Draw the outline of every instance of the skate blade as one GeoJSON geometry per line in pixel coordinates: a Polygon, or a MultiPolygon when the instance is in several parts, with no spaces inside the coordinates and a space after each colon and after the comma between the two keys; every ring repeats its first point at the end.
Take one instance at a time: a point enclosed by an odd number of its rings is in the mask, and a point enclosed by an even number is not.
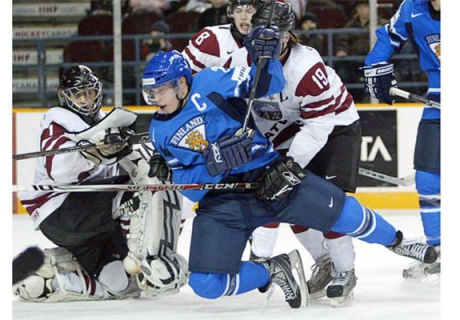
{"type": "Polygon", "coordinates": [[[309,294],[310,299],[312,299],[316,300],[320,299],[324,297],[326,297],[327,294],[326,289],[323,289],[314,293],[309,294]]]}
{"type": "Polygon", "coordinates": [[[331,306],[336,308],[337,307],[341,307],[348,304],[352,301],[354,300],[354,293],[352,290],[352,292],[348,294],[349,295],[343,297],[331,298],[331,306]]]}
{"type": "Polygon", "coordinates": [[[299,280],[298,278],[300,288],[301,300],[301,306],[306,307],[309,305],[309,294],[306,283],[306,279],[305,275],[302,261],[299,253],[298,250],[293,250],[289,255],[292,270],[296,270],[299,280]]]}

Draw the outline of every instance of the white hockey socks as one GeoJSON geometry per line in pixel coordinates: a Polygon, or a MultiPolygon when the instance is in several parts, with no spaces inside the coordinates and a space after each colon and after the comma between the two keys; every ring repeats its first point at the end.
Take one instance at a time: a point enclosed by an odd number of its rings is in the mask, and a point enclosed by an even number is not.
{"type": "Polygon", "coordinates": [[[252,254],[259,258],[267,259],[273,256],[274,249],[278,235],[278,231],[279,227],[271,228],[263,227],[259,227],[253,231],[252,235],[252,239],[251,248],[252,254]]]}

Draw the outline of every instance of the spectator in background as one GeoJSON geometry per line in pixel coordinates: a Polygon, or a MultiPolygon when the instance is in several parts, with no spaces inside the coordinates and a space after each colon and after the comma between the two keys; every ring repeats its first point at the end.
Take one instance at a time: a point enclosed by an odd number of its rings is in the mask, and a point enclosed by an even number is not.
{"type": "MultiPolygon", "coordinates": [[[[335,53],[336,57],[341,58],[349,56],[366,56],[370,49],[370,43],[369,32],[360,33],[348,33],[344,32],[336,37],[335,48],[335,53]]],[[[338,74],[345,83],[354,83],[363,82],[362,73],[359,69],[362,64],[362,59],[358,59],[355,61],[337,61],[334,66],[338,74]]],[[[363,29],[369,31],[369,5],[368,0],[357,0],[355,3],[355,12],[353,18],[345,24],[345,29],[363,29]]],[[[352,93],[356,101],[361,102],[366,96],[363,89],[351,89],[352,93]]],[[[382,25],[387,22],[379,18],[378,25],[382,25]]]]}
{"type": "Polygon", "coordinates": [[[211,4],[206,0],[189,0],[185,6],[185,7],[184,11],[188,11],[186,12],[192,11],[202,13],[207,9],[211,8],[211,4]]]}
{"type": "Polygon", "coordinates": [[[212,6],[211,8],[205,10],[201,15],[198,23],[200,30],[208,26],[212,26],[226,24],[231,23],[227,16],[227,0],[209,0],[212,6]]]}
{"type": "Polygon", "coordinates": [[[129,0],[129,5],[131,9],[131,14],[138,14],[148,12],[155,12],[161,15],[163,15],[163,11],[168,9],[169,7],[169,1],[167,0],[129,0]]]}
{"type": "Polygon", "coordinates": [[[291,6],[294,12],[296,19],[296,21],[300,21],[302,16],[306,13],[307,5],[309,1],[310,0],[290,0],[289,3],[291,3],[291,6]]]}
{"type": "Polygon", "coordinates": [[[151,38],[144,41],[141,48],[141,55],[147,63],[158,51],[172,51],[172,45],[168,38],[161,37],[166,34],[170,33],[170,28],[165,21],[160,20],[152,24],[150,31],[151,38]]]}
{"type": "Polygon", "coordinates": [[[301,19],[299,23],[299,26],[302,31],[307,32],[300,35],[299,39],[303,45],[309,46],[314,48],[320,52],[321,56],[327,54],[324,52],[323,43],[324,38],[323,35],[317,34],[313,34],[313,35],[308,32],[311,30],[316,30],[318,25],[318,17],[314,13],[310,12],[306,12],[301,19]]]}

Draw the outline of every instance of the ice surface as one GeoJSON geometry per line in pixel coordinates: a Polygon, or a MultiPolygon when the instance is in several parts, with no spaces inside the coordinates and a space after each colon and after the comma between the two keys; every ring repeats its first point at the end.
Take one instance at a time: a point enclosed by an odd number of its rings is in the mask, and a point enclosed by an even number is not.
{"type": "MultiPolygon", "coordinates": [[[[212,300],[207,300],[197,297],[187,285],[178,295],[157,298],[147,297],[118,301],[77,302],[48,304],[44,303],[27,303],[19,301],[16,296],[12,297],[13,319],[24,319],[45,320],[60,319],[71,320],[75,319],[94,320],[108,319],[113,320],[169,319],[232,320],[255,319],[318,320],[326,319],[351,320],[369,319],[376,320],[398,320],[402,319],[425,320],[441,319],[441,291],[438,279],[426,282],[404,280],[401,275],[403,269],[411,263],[411,259],[398,256],[383,247],[375,244],[371,245],[355,239],[357,285],[355,289],[355,300],[347,306],[334,309],[326,298],[311,302],[308,308],[292,309],[285,303],[282,290],[277,287],[269,302],[266,294],[261,294],[257,290],[241,295],[212,300]]],[[[34,231],[29,217],[24,215],[14,215],[13,220],[13,254],[15,255],[30,245],[38,245],[44,249],[53,245],[38,232],[34,231]]],[[[279,237],[275,250],[276,254],[289,251],[297,247],[301,253],[307,277],[311,274],[310,267],[313,263],[312,258],[299,243],[288,227],[283,225],[280,230],[279,237]]],[[[419,215],[414,212],[400,214],[385,214],[385,217],[409,236],[419,236],[423,235],[419,215]]],[[[180,239],[179,252],[188,257],[189,243],[191,231],[191,220],[187,221],[180,239]]],[[[452,317],[443,315],[442,319],[453,319],[459,315],[456,311],[452,317]]],[[[247,249],[243,257],[248,258],[247,249]]]]}

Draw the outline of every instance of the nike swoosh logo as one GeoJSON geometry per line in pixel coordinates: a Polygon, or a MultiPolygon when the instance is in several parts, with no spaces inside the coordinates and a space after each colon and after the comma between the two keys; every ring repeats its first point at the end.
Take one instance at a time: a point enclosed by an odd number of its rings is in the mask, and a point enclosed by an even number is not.
{"type": "Polygon", "coordinates": [[[227,54],[232,54],[234,52],[232,51],[227,51],[227,54]]]}
{"type": "Polygon", "coordinates": [[[327,180],[333,179],[337,177],[335,176],[330,176],[326,175],[325,178],[327,180]]]}
{"type": "Polygon", "coordinates": [[[330,202],[328,206],[330,208],[334,207],[333,206],[333,199],[331,196],[330,202]]]}
{"type": "Polygon", "coordinates": [[[416,13],[418,14],[411,13],[411,18],[415,18],[422,15],[424,13],[416,13]]]}

